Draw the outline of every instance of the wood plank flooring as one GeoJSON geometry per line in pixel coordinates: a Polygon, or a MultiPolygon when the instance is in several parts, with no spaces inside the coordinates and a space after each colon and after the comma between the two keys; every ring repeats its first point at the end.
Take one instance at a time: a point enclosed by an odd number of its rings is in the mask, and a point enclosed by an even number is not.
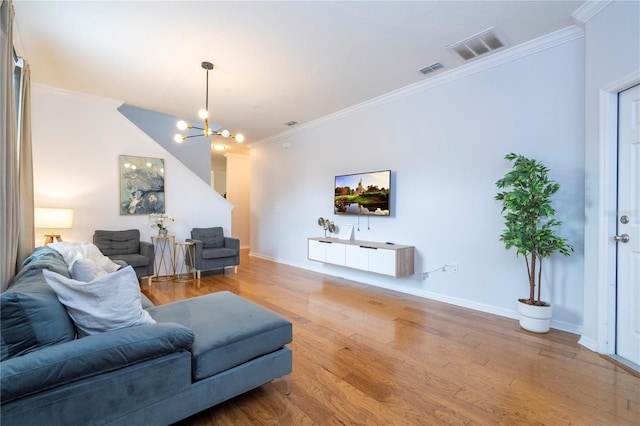
{"type": "Polygon", "coordinates": [[[237,275],[232,271],[187,282],[162,282],[141,288],[156,305],[228,289],[289,319],[293,324],[291,395],[285,395],[285,381],[273,382],[182,421],[179,425],[492,425],[640,425],[640,379],[578,344],[578,336],[555,330],[542,336],[519,329],[517,321],[328,276],[252,257],[243,251],[237,275]]]}

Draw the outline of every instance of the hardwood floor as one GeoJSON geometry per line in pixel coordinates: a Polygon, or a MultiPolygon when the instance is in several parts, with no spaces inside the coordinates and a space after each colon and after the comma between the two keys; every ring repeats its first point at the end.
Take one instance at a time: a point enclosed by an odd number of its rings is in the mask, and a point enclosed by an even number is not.
{"type": "Polygon", "coordinates": [[[468,425],[640,425],[640,379],[578,344],[578,336],[555,330],[542,336],[520,330],[517,321],[328,276],[251,257],[244,251],[238,272],[204,277],[198,281],[153,283],[152,287],[143,286],[143,291],[156,305],[228,289],[287,318],[293,323],[294,337],[290,347],[294,353],[290,395],[284,395],[285,381],[273,382],[182,421],[178,425],[436,425],[445,424],[468,425]]]}

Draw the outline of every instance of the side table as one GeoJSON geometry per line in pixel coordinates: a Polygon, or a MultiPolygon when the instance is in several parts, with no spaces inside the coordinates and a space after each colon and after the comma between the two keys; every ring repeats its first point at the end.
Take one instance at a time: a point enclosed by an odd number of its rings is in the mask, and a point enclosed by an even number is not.
{"type": "Polygon", "coordinates": [[[172,279],[175,273],[174,253],[175,237],[173,236],[152,236],[151,239],[154,246],[155,260],[154,266],[155,270],[155,275],[151,278],[157,281],[167,281],[172,279]],[[161,270],[164,269],[164,275],[161,276],[161,270]]]}
{"type": "Polygon", "coordinates": [[[194,263],[195,257],[195,242],[178,242],[174,244],[174,263],[175,279],[178,281],[188,281],[196,278],[196,271],[194,263]]]}

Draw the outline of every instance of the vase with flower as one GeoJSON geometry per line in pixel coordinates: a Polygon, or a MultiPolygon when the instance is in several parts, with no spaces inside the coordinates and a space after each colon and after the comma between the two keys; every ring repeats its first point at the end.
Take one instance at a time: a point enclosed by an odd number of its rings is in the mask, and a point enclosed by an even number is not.
{"type": "Polygon", "coordinates": [[[152,228],[158,228],[158,236],[167,236],[168,230],[166,223],[169,222],[173,222],[174,218],[170,214],[164,213],[153,213],[148,216],[152,228]]]}

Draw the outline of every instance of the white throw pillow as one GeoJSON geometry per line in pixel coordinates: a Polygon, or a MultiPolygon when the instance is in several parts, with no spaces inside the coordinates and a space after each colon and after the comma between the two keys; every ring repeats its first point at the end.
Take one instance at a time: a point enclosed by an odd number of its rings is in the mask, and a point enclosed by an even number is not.
{"type": "Polygon", "coordinates": [[[97,263],[97,262],[91,259],[79,259],[72,263],[72,267],[70,269],[71,278],[75,280],[85,282],[89,282],[99,277],[108,274],[97,263]]]}
{"type": "Polygon", "coordinates": [[[106,331],[147,324],[152,324],[156,322],[142,307],[138,280],[132,267],[128,266],[120,270],[99,277],[89,282],[83,282],[67,278],[59,274],[43,269],[43,274],[47,283],[54,289],[60,302],[66,307],[68,313],[74,322],[81,337],[106,331]]]}
{"type": "Polygon", "coordinates": [[[70,273],[74,262],[80,259],[89,259],[93,260],[107,273],[113,272],[119,269],[121,266],[113,262],[107,257],[103,255],[101,251],[94,244],[85,241],[81,242],[58,242],[49,244],[48,246],[60,253],[63,257],[65,262],[68,266],[70,273]]]}

